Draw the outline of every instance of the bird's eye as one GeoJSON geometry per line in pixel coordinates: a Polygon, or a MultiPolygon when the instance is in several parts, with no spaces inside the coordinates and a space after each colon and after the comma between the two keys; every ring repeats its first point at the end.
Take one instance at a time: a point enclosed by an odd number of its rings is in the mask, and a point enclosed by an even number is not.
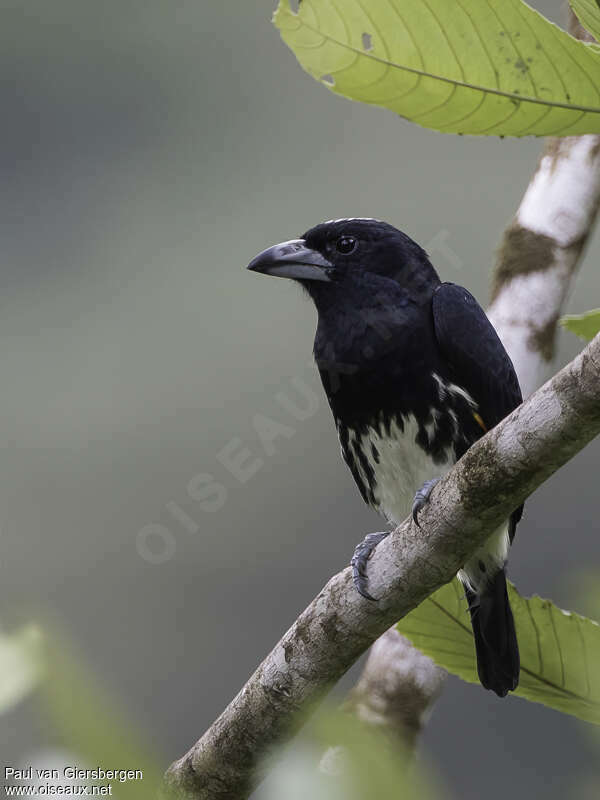
{"type": "Polygon", "coordinates": [[[352,252],[356,249],[357,245],[357,241],[354,237],[348,236],[342,236],[337,240],[336,245],[336,250],[340,253],[344,254],[348,254],[352,252]]]}

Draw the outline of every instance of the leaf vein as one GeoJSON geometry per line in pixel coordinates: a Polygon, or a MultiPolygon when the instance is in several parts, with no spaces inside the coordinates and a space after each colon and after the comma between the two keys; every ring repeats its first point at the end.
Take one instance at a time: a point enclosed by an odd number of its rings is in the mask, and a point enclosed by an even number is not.
{"type": "Polygon", "coordinates": [[[540,637],[540,633],[534,618],[529,600],[525,600],[525,605],[527,609],[531,622],[535,632],[539,666],[539,673],[542,677],[544,673],[544,668],[540,637]]]}
{"type": "Polygon", "coordinates": [[[426,70],[397,63],[368,52],[360,51],[352,45],[342,42],[329,34],[323,32],[304,22],[305,27],[315,33],[322,35],[325,39],[342,48],[350,50],[365,58],[371,59],[380,63],[388,65],[393,68],[416,75],[420,78],[427,78],[475,91],[493,95],[534,105],[540,105],[593,114],[600,114],[600,106],[595,106],[551,100],[545,100],[527,95],[516,94],[508,91],[462,81],[437,74],[431,73],[426,70]]]}
{"type": "Polygon", "coordinates": [[[556,628],[556,626],[553,611],[553,606],[549,604],[548,609],[548,614],[550,621],[555,640],[559,657],[561,670],[561,684],[562,688],[566,688],[565,685],[565,669],[561,645],[556,628]]]}

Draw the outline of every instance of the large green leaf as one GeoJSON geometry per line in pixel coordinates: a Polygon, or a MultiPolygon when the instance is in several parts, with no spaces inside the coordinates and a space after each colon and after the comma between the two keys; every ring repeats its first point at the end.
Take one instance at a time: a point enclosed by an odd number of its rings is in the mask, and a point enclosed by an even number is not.
{"type": "MultiPolygon", "coordinates": [[[[592,620],[561,610],[549,601],[536,596],[529,598],[522,598],[513,586],[509,584],[509,596],[514,615],[521,656],[521,671],[519,687],[514,694],[600,725],[600,626],[592,620]]],[[[470,682],[478,683],[473,639],[464,591],[460,583],[455,579],[426,600],[416,609],[398,623],[398,629],[423,652],[449,671],[470,682]]]]}
{"type": "Polygon", "coordinates": [[[577,41],[520,0],[313,0],[302,0],[295,14],[288,0],[281,0],[273,21],[305,70],[334,91],[352,99],[384,107],[426,127],[445,132],[520,136],[527,135],[570,135],[600,131],[600,48],[577,41]]]}
{"type": "Polygon", "coordinates": [[[568,330],[586,341],[591,341],[600,331],[600,309],[595,309],[581,315],[566,315],[560,319],[560,324],[568,330]]]}
{"type": "Polygon", "coordinates": [[[570,4],[581,23],[599,42],[600,40],[600,4],[599,0],[570,0],[570,4]]]}

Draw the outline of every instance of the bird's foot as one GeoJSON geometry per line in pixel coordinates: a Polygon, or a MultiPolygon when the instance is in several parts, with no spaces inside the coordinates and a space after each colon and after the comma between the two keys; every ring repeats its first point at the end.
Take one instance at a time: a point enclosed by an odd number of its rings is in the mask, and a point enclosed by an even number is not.
{"type": "Polygon", "coordinates": [[[426,506],[429,501],[431,493],[435,485],[439,482],[440,478],[435,478],[425,482],[416,493],[414,499],[412,507],[412,517],[417,527],[420,527],[418,520],[418,513],[426,506]]]}
{"type": "Polygon", "coordinates": [[[369,600],[377,601],[368,591],[367,563],[373,552],[379,543],[389,535],[390,531],[370,533],[356,546],[351,562],[354,586],[360,595],[369,600]]]}

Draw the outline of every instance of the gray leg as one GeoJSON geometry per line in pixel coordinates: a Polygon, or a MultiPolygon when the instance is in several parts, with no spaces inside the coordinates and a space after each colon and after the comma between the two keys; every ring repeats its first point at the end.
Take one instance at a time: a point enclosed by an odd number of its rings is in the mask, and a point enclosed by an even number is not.
{"type": "Polygon", "coordinates": [[[418,514],[429,501],[430,494],[436,484],[439,482],[440,478],[435,478],[425,482],[421,488],[416,492],[412,507],[412,516],[417,527],[420,527],[418,520],[418,514]]]}
{"type": "Polygon", "coordinates": [[[353,573],[353,581],[356,589],[360,595],[369,600],[377,601],[367,590],[368,583],[367,568],[367,564],[368,560],[378,544],[389,535],[390,531],[383,532],[369,533],[356,547],[351,562],[353,573]]]}

